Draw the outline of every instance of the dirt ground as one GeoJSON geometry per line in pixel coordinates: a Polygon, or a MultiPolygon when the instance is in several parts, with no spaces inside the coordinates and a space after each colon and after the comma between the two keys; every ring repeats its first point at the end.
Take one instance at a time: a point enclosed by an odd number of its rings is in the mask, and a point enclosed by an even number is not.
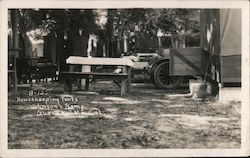
{"type": "Polygon", "coordinates": [[[133,83],[131,92],[126,98],[120,98],[119,87],[110,82],[102,81],[90,85],[90,91],[79,91],[75,90],[71,95],[64,94],[62,85],[55,82],[35,84],[29,88],[39,94],[32,94],[30,90],[25,89],[15,93],[9,93],[8,118],[8,149],[95,149],[99,148],[103,149],[108,148],[124,149],[161,148],[199,149],[208,148],[240,148],[241,141],[240,116],[240,102],[220,103],[214,98],[202,99],[193,99],[180,94],[188,94],[188,87],[184,87],[178,90],[167,91],[157,89],[151,84],[133,83]],[[54,100],[44,101],[25,101],[21,99],[30,97],[45,98],[54,98],[54,100]]]}

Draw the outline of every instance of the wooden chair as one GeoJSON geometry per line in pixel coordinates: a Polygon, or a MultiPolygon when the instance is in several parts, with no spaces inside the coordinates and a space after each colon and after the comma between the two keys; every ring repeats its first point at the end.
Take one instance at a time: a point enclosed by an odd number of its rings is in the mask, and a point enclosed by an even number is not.
{"type": "Polygon", "coordinates": [[[20,49],[9,49],[8,54],[8,84],[9,88],[13,86],[13,90],[16,91],[17,91],[17,78],[16,63],[16,59],[19,55],[19,53],[20,49]]]}

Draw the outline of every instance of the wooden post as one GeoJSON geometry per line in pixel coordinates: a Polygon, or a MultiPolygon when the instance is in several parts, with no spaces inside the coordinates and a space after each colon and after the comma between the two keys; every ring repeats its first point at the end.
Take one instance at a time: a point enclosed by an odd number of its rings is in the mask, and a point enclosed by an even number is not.
{"type": "Polygon", "coordinates": [[[17,78],[16,65],[16,56],[14,56],[14,91],[17,91],[17,78]]]}
{"type": "Polygon", "coordinates": [[[127,36],[125,34],[123,37],[123,52],[126,53],[128,52],[127,40],[127,36]]]}
{"type": "MultiPolygon", "coordinates": [[[[124,97],[126,94],[127,85],[126,87],[127,82],[127,79],[123,79],[121,82],[121,97],[124,97]]],[[[123,74],[127,74],[127,67],[126,66],[122,66],[122,72],[123,74]]]]}
{"type": "Polygon", "coordinates": [[[70,78],[66,78],[64,81],[64,90],[66,93],[70,93],[71,95],[72,91],[72,79],[70,78]]]}
{"type": "Polygon", "coordinates": [[[127,67],[128,71],[127,69],[128,76],[127,83],[127,92],[129,93],[131,89],[131,67],[127,67]]]}
{"type": "MultiPolygon", "coordinates": [[[[66,85],[68,89],[67,89],[69,93],[72,93],[72,89],[73,89],[72,85],[73,83],[73,79],[71,78],[67,78],[66,81],[65,85],[66,85]]],[[[70,65],[69,68],[69,72],[73,72],[74,70],[74,65],[70,65]]]]}
{"type": "MultiPolygon", "coordinates": [[[[72,87],[73,79],[71,78],[65,78],[64,81],[64,91],[67,93],[72,93],[72,87]]],[[[70,65],[69,68],[69,72],[72,72],[74,70],[74,66],[72,65],[70,65]]]]}
{"type": "Polygon", "coordinates": [[[117,43],[117,53],[115,55],[116,57],[120,57],[121,55],[121,51],[120,40],[118,38],[117,43]]]}
{"type": "Polygon", "coordinates": [[[19,33],[18,29],[19,19],[19,13],[18,9],[14,9],[16,10],[11,11],[11,18],[13,34],[13,48],[15,49],[13,53],[13,59],[14,75],[14,84],[13,82],[14,86],[14,91],[17,91],[17,81],[16,64],[16,58],[19,57],[19,53],[17,49],[19,48],[19,36],[18,31],[19,33]]]}
{"type": "Polygon", "coordinates": [[[57,61],[56,56],[56,39],[54,35],[52,36],[50,36],[50,43],[51,41],[50,45],[51,59],[52,64],[55,65],[56,65],[56,59],[57,61]]]}
{"type": "Polygon", "coordinates": [[[89,89],[89,78],[90,77],[86,78],[86,82],[85,89],[87,92],[89,89]]]}
{"type": "Polygon", "coordinates": [[[158,45],[159,53],[161,50],[162,46],[161,37],[158,37],[158,45]]]}
{"type": "Polygon", "coordinates": [[[19,48],[19,36],[18,31],[19,17],[19,13],[18,9],[14,9],[11,13],[12,19],[11,18],[12,22],[13,27],[12,25],[13,33],[13,46],[15,49],[19,48]]]}
{"type": "MultiPolygon", "coordinates": [[[[81,85],[83,87],[85,87],[85,90],[89,90],[89,78],[83,78],[85,79],[80,79],[81,85]]],[[[91,66],[89,65],[83,65],[81,71],[82,72],[91,72],[91,66]]]]}
{"type": "Polygon", "coordinates": [[[9,50],[9,54],[10,56],[9,60],[12,60],[13,64],[13,78],[14,76],[13,83],[13,87],[14,91],[17,91],[17,80],[16,65],[16,59],[18,55],[18,50],[16,49],[11,49],[13,50],[9,50]]]}

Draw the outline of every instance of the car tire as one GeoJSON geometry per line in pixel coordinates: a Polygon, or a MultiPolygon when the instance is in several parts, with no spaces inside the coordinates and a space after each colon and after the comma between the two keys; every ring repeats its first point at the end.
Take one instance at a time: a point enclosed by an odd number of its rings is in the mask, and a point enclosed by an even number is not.
{"type": "Polygon", "coordinates": [[[179,87],[183,80],[183,76],[169,76],[169,61],[164,61],[157,65],[153,73],[153,78],[154,82],[153,82],[158,88],[163,89],[177,89],[179,87]]]}

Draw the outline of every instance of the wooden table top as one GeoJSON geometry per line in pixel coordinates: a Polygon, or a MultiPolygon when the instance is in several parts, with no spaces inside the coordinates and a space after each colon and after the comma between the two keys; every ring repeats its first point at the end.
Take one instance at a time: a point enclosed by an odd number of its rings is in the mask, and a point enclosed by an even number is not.
{"type": "Polygon", "coordinates": [[[127,66],[131,67],[135,65],[134,64],[133,61],[127,58],[110,58],[94,57],[91,58],[87,57],[71,56],[65,60],[67,64],[72,64],[89,65],[108,65],[123,66],[127,66]]]}

